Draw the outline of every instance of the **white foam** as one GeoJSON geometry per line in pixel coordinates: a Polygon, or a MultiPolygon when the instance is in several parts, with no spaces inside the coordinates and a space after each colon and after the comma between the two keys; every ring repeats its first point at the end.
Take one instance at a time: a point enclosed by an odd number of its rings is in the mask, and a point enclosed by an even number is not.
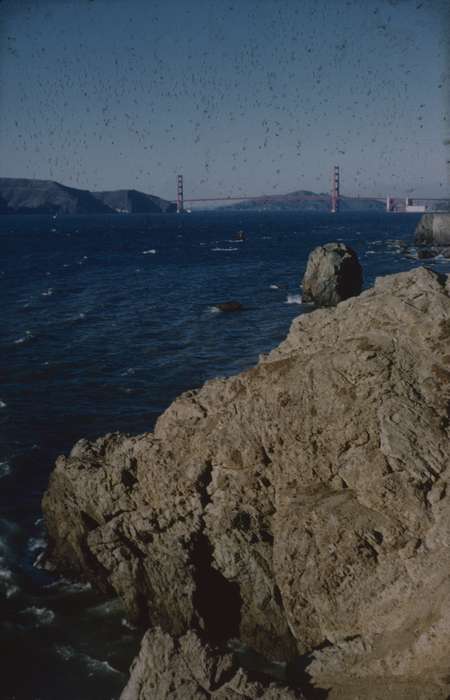
{"type": "Polygon", "coordinates": [[[56,645],[56,651],[59,656],[65,661],[69,661],[70,660],[76,656],[76,651],[71,647],[67,645],[56,645]]]}
{"type": "Polygon", "coordinates": [[[112,666],[106,661],[100,660],[83,653],[78,652],[72,647],[68,645],[56,645],[55,648],[58,655],[65,661],[70,661],[75,658],[77,658],[85,664],[89,672],[88,675],[92,676],[95,674],[102,673],[124,675],[112,666]]]}
{"type": "Polygon", "coordinates": [[[7,405],[4,401],[0,400],[0,408],[6,408],[7,406],[7,405]]]}
{"type": "Polygon", "coordinates": [[[113,614],[123,610],[122,604],[118,598],[113,598],[97,605],[93,607],[89,608],[88,613],[95,617],[107,617],[113,614]]]}
{"type": "Polygon", "coordinates": [[[16,582],[15,577],[13,571],[6,566],[5,558],[0,556],[0,592],[1,590],[7,599],[8,599],[17,594],[20,590],[16,582]]]}
{"type": "Polygon", "coordinates": [[[20,614],[27,615],[32,618],[36,625],[37,626],[47,626],[53,623],[55,617],[55,613],[51,610],[45,607],[41,608],[36,606],[31,606],[19,612],[20,614]]]}
{"type": "Polygon", "coordinates": [[[132,631],[136,631],[138,628],[130,623],[126,618],[122,618],[121,623],[122,626],[132,631]]]}
{"type": "Polygon", "coordinates": [[[83,654],[82,658],[86,665],[89,671],[88,675],[91,676],[98,673],[107,674],[123,675],[121,672],[112,666],[107,661],[103,661],[83,654]]]}
{"type": "Polygon", "coordinates": [[[30,538],[28,542],[28,550],[33,553],[41,550],[45,549],[46,545],[46,542],[44,538],[37,537],[39,538],[30,538]]]}
{"type": "Polygon", "coordinates": [[[220,313],[220,309],[216,306],[209,306],[211,307],[207,307],[207,309],[210,313],[215,314],[220,313]]]}
{"type": "Polygon", "coordinates": [[[41,296],[49,296],[53,295],[53,289],[51,288],[49,288],[46,292],[42,292],[41,296]]]}
{"type": "Polygon", "coordinates": [[[10,475],[11,471],[11,465],[6,461],[2,461],[4,462],[0,462],[0,479],[10,475]]]}
{"type": "Polygon", "coordinates": [[[272,284],[268,287],[273,290],[277,290],[281,288],[279,286],[275,284],[272,284]]]}
{"type": "Polygon", "coordinates": [[[133,375],[136,373],[136,369],[132,367],[131,367],[129,368],[128,368],[121,373],[121,376],[126,376],[133,375]]]}
{"type": "Polygon", "coordinates": [[[77,321],[85,319],[86,315],[84,312],[81,312],[73,316],[68,319],[70,321],[77,321]]]}
{"type": "Polygon", "coordinates": [[[14,344],[21,344],[26,342],[29,341],[34,338],[33,333],[32,335],[31,331],[27,330],[25,333],[25,335],[19,338],[14,341],[14,344]]]}
{"type": "Polygon", "coordinates": [[[144,255],[153,254],[156,254],[156,250],[154,249],[148,249],[150,250],[142,251],[143,256],[144,255]]]}
{"type": "Polygon", "coordinates": [[[92,590],[92,585],[88,582],[74,582],[63,577],[45,586],[45,588],[49,590],[61,590],[69,594],[73,593],[74,594],[82,593],[92,590]]]}
{"type": "Polygon", "coordinates": [[[302,296],[299,294],[288,294],[287,298],[285,303],[290,304],[302,304],[302,296]]]}
{"type": "Polygon", "coordinates": [[[239,249],[237,248],[227,248],[215,247],[217,248],[213,248],[212,251],[217,252],[229,252],[236,251],[239,249]]]}

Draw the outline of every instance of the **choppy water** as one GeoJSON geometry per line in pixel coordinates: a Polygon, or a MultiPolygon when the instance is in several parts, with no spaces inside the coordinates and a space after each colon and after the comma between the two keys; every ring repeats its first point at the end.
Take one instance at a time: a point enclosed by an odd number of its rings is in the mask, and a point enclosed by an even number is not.
{"type": "MultiPolygon", "coordinates": [[[[138,645],[137,635],[125,625],[120,607],[113,600],[105,603],[90,589],[47,575],[32,566],[45,544],[39,503],[55,457],[81,437],[94,437],[117,429],[135,433],[151,429],[157,417],[182,390],[201,385],[209,377],[232,374],[255,363],[259,353],[273,348],[286,334],[292,319],[303,310],[299,285],[310,249],[332,239],[348,242],[356,249],[364,268],[366,286],[372,285],[375,276],[412,268],[420,263],[402,254],[393,239],[411,240],[418,217],[411,215],[357,214],[339,215],[280,213],[212,213],[185,215],[66,217],[0,217],[0,283],[2,303],[0,385],[0,640],[3,671],[1,686],[5,698],[44,700],[105,700],[117,697],[126,679],[125,672],[138,645]],[[219,313],[213,304],[229,300],[241,301],[246,310],[231,314],[219,313]],[[244,243],[232,239],[238,228],[247,231],[244,243]]],[[[436,260],[428,265],[449,273],[450,262],[436,260]]]]}

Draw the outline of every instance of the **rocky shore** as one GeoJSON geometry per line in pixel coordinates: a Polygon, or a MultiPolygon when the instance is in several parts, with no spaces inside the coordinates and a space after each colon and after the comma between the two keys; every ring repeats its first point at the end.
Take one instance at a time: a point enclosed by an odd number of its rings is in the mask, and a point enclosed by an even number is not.
{"type": "Polygon", "coordinates": [[[153,433],[136,436],[110,434],[94,442],[78,441],[68,457],[59,457],[42,504],[49,538],[47,561],[61,572],[91,581],[103,591],[114,591],[124,601],[130,620],[148,629],[122,700],[211,698],[277,698],[328,697],[334,699],[444,700],[450,694],[450,502],[449,475],[450,369],[450,280],[423,267],[413,271],[377,279],[374,288],[331,307],[295,318],[287,338],[252,369],[228,379],[216,379],[180,396],[159,419],[153,433]],[[232,639],[283,665],[285,685],[244,672],[226,646],[232,639]]]}

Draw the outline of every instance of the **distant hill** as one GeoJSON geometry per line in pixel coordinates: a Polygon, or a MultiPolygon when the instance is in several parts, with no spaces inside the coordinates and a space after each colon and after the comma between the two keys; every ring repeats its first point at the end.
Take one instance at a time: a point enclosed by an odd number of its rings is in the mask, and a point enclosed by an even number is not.
{"type": "Polygon", "coordinates": [[[90,193],[101,202],[117,212],[124,213],[164,213],[176,211],[176,206],[170,202],[153,195],[149,195],[132,189],[130,190],[121,190],[94,192],[90,193]]]}
{"type": "Polygon", "coordinates": [[[0,178],[0,214],[100,214],[121,212],[126,213],[155,213],[176,211],[175,205],[158,197],[133,190],[122,190],[106,192],[93,192],[69,187],[53,181],[44,180],[9,178],[0,178]]]}
{"type": "MultiPolygon", "coordinates": [[[[269,210],[282,210],[291,209],[322,212],[331,211],[331,196],[326,193],[316,193],[306,190],[301,190],[281,195],[272,195],[257,197],[253,199],[231,204],[221,208],[244,210],[250,209],[269,210]]],[[[381,211],[385,210],[385,203],[376,199],[351,197],[340,197],[340,211],[347,211],[370,210],[381,211]]]]}

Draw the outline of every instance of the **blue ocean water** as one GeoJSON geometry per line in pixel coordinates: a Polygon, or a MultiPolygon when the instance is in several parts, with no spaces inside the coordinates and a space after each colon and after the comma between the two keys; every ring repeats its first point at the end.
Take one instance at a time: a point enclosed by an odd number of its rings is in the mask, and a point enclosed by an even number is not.
{"type": "MultiPolygon", "coordinates": [[[[407,214],[330,214],[213,212],[184,215],[128,215],[55,218],[44,216],[0,217],[0,286],[2,295],[0,417],[0,644],[3,663],[2,693],[12,700],[104,700],[117,697],[126,680],[126,669],[138,646],[139,634],[129,629],[117,601],[103,601],[93,590],[46,574],[32,565],[46,544],[39,504],[55,458],[81,437],[92,438],[116,430],[134,433],[151,430],[157,417],[181,391],[198,386],[215,375],[226,376],[253,365],[261,352],[270,350],[285,336],[293,317],[310,309],[302,304],[299,286],[309,252],[314,246],[333,240],[345,241],[356,249],[364,269],[365,286],[371,286],[375,277],[415,267],[421,263],[403,253],[396,239],[411,243],[418,216],[407,214]],[[245,305],[242,313],[219,313],[213,304],[234,299],[245,305]],[[232,239],[238,229],[246,230],[245,242],[232,239]]],[[[426,264],[448,274],[450,262],[437,259],[426,264]]]]}

